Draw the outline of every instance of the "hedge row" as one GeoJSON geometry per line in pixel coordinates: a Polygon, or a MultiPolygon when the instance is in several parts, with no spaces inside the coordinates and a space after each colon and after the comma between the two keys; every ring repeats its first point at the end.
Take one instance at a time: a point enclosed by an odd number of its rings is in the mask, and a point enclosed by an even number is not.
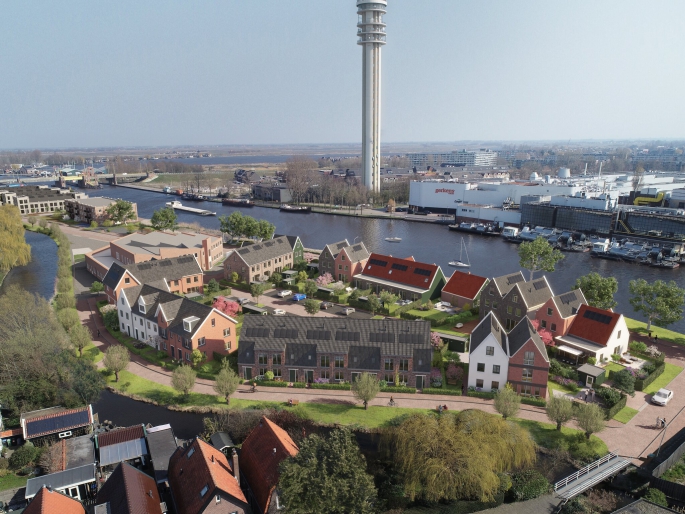
{"type": "Polygon", "coordinates": [[[424,388],[422,391],[423,394],[438,395],[460,396],[462,395],[461,391],[457,390],[450,389],[434,388],[424,388]]]}
{"type": "Polygon", "coordinates": [[[648,386],[665,371],[665,363],[662,362],[653,372],[644,379],[637,379],[634,386],[636,391],[642,391],[648,386]]]}
{"type": "Polygon", "coordinates": [[[546,407],[546,402],[545,400],[541,398],[521,397],[521,403],[524,404],[541,407],[546,407]]]}
{"type": "Polygon", "coordinates": [[[262,381],[254,381],[256,382],[258,386],[273,387],[288,387],[288,382],[280,381],[272,381],[264,380],[262,381]]]}
{"type": "Polygon", "coordinates": [[[386,386],[381,388],[381,392],[396,393],[403,393],[414,394],[416,393],[416,389],[412,387],[402,386],[386,386]]]}
{"type": "Polygon", "coordinates": [[[488,399],[494,399],[495,395],[496,394],[491,392],[477,391],[467,391],[466,395],[470,397],[474,397],[488,399]]]}
{"type": "Polygon", "coordinates": [[[335,390],[347,390],[347,391],[351,390],[351,384],[329,383],[313,383],[309,385],[312,389],[335,390]]]}
{"type": "Polygon", "coordinates": [[[606,415],[606,419],[609,420],[613,418],[618,412],[626,406],[627,402],[627,395],[622,393],[622,398],[612,407],[608,409],[605,409],[606,415]]]}

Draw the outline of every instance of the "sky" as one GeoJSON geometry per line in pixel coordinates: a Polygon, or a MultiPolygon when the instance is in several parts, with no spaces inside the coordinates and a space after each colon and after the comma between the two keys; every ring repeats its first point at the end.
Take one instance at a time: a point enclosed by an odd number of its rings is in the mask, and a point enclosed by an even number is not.
{"type": "MultiPolygon", "coordinates": [[[[355,143],[361,139],[361,47],[356,44],[356,0],[160,0],[101,2],[86,0],[3,0],[0,22],[0,148],[42,148],[246,144],[355,143]]],[[[402,142],[479,140],[674,139],[685,137],[685,38],[683,1],[583,0],[568,2],[501,0],[388,0],[387,44],[382,51],[382,141],[402,142]]]]}

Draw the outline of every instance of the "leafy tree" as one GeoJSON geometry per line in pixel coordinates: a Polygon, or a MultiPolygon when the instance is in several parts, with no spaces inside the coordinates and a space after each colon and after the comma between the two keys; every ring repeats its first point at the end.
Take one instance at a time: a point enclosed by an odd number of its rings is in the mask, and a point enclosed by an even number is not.
{"type": "Polygon", "coordinates": [[[103,360],[104,367],[106,368],[109,373],[115,373],[115,382],[119,382],[119,373],[128,367],[130,360],[128,349],[122,345],[114,345],[109,347],[105,353],[103,360]]]}
{"type": "Polygon", "coordinates": [[[680,320],[682,317],[685,300],[685,290],[679,287],[675,281],[666,282],[659,280],[649,283],[643,279],[636,279],[629,282],[629,289],[631,296],[630,302],[635,312],[642,313],[647,319],[647,330],[651,330],[652,323],[660,327],[665,327],[680,320]]]}
{"type": "Polygon", "coordinates": [[[184,394],[183,395],[187,398],[190,392],[194,386],[197,374],[190,366],[185,365],[181,365],[174,370],[172,374],[172,387],[177,391],[184,394]]]}
{"type": "Polygon", "coordinates": [[[635,391],[635,376],[633,376],[627,368],[622,370],[611,374],[612,381],[615,388],[620,390],[628,394],[633,394],[635,391]]]}
{"type": "Polygon", "coordinates": [[[218,219],[220,223],[220,231],[230,235],[231,241],[241,236],[245,233],[245,218],[239,211],[235,211],[229,215],[218,216],[218,219]]]}
{"type": "Polygon", "coordinates": [[[119,323],[117,311],[116,306],[112,305],[107,305],[101,309],[103,323],[105,326],[105,328],[112,332],[119,330],[119,323]]]}
{"type": "Polygon", "coordinates": [[[227,404],[230,404],[230,397],[237,389],[240,379],[238,375],[227,365],[226,359],[222,364],[222,367],[216,377],[214,385],[214,389],[217,395],[223,396],[226,400],[227,404]]]}
{"type": "Polygon", "coordinates": [[[72,308],[66,308],[68,309],[63,309],[57,312],[57,318],[60,323],[64,329],[68,332],[74,327],[80,324],[80,320],[77,309],[72,308]]]}
{"type": "Polygon", "coordinates": [[[79,353],[79,357],[83,357],[83,349],[89,345],[92,341],[92,335],[89,328],[81,324],[79,324],[71,328],[69,332],[69,337],[71,342],[75,349],[77,349],[79,353]]]}
{"type": "Polygon", "coordinates": [[[130,220],[136,220],[136,215],[132,203],[121,199],[115,201],[115,203],[109,206],[106,211],[110,219],[115,223],[125,223],[130,220]]]}
{"type": "Polygon", "coordinates": [[[308,276],[306,272],[304,271],[300,271],[297,275],[296,279],[296,283],[303,283],[307,281],[308,280],[308,276]]]}
{"type": "Polygon", "coordinates": [[[9,205],[2,205],[0,208],[0,272],[8,272],[12,267],[26,265],[31,259],[31,247],[26,242],[24,236],[24,229],[19,209],[15,206],[9,205]]]}
{"type": "Polygon", "coordinates": [[[308,297],[313,297],[316,293],[318,291],[318,287],[315,281],[310,279],[311,280],[306,280],[305,283],[304,290],[308,297]]]}
{"type": "Polygon", "coordinates": [[[261,283],[253,283],[250,288],[251,294],[251,295],[255,300],[258,304],[260,296],[263,295],[266,290],[267,286],[265,284],[261,283]]]}
{"type": "Polygon", "coordinates": [[[283,277],[281,273],[275,272],[274,274],[273,272],[269,278],[269,280],[274,286],[278,287],[281,283],[283,279],[283,277]]]}
{"type": "Polygon", "coordinates": [[[237,284],[239,282],[240,278],[239,274],[235,271],[231,273],[231,280],[232,282],[237,284]]]}
{"type": "Polygon", "coordinates": [[[368,307],[372,314],[375,314],[381,307],[381,303],[379,298],[375,293],[371,293],[373,294],[368,295],[367,300],[368,307]]]}
{"type": "Polygon", "coordinates": [[[664,507],[668,507],[668,502],[665,493],[658,489],[653,488],[649,488],[645,494],[644,499],[653,503],[664,507]]]}
{"type": "Polygon", "coordinates": [[[257,220],[249,216],[243,216],[243,236],[250,238],[258,237],[259,233],[259,225],[257,220]]]}
{"type": "Polygon", "coordinates": [[[205,287],[205,292],[211,294],[218,292],[220,290],[220,286],[218,282],[214,279],[211,279],[205,287]]]}
{"type": "Polygon", "coordinates": [[[329,284],[333,282],[333,278],[331,274],[327,272],[317,277],[316,281],[316,285],[321,287],[325,287],[329,284]]]}
{"type": "Polygon", "coordinates": [[[39,225],[42,229],[46,229],[48,225],[48,223],[46,219],[42,218],[39,221],[39,225]]]}
{"type": "Polygon", "coordinates": [[[241,310],[241,306],[237,302],[229,300],[225,298],[219,298],[214,301],[212,306],[221,312],[231,317],[235,317],[241,310]]]}
{"type": "Polygon", "coordinates": [[[378,378],[374,375],[364,372],[355,379],[351,386],[353,394],[357,399],[363,402],[366,411],[368,408],[368,403],[375,398],[380,391],[380,384],[378,378]]]}
{"type": "Polygon", "coordinates": [[[9,459],[9,464],[12,469],[20,469],[30,464],[37,458],[41,451],[33,445],[29,440],[26,443],[15,450],[9,459]]]}
{"type": "Polygon", "coordinates": [[[198,349],[194,349],[191,353],[191,362],[193,367],[195,368],[198,366],[204,361],[205,357],[203,353],[198,349]]]}
{"type": "Polygon", "coordinates": [[[37,220],[37,217],[32,215],[28,217],[28,221],[31,225],[32,227],[36,224],[37,220]]]}
{"type": "Polygon", "coordinates": [[[299,514],[318,514],[324,512],[332,514],[345,514],[350,513],[371,514],[377,512],[375,503],[377,494],[373,479],[366,471],[366,462],[350,430],[337,429],[324,438],[315,434],[308,437],[301,442],[298,454],[283,461],[280,467],[279,487],[288,513],[299,514]]]}
{"type": "Polygon", "coordinates": [[[504,419],[515,416],[520,408],[520,403],[521,399],[513,389],[510,384],[507,384],[504,389],[500,390],[495,396],[494,401],[494,408],[500,413],[504,419]]]}
{"type": "Polygon", "coordinates": [[[358,300],[361,295],[362,297],[362,292],[358,289],[354,289],[350,294],[349,299],[354,300],[358,300]]]}
{"type": "Polygon", "coordinates": [[[412,414],[398,425],[384,430],[382,434],[381,445],[393,463],[405,495],[411,501],[419,500],[428,502],[451,501],[462,499],[478,499],[490,502],[501,489],[502,485],[499,473],[528,467],[535,462],[535,444],[525,429],[498,416],[475,410],[467,410],[453,415],[434,416],[423,414],[412,414]]]}
{"type": "Polygon", "coordinates": [[[536,470],[532,469],[514,473],[512,476],[512,486],[510,490],[516,501],[524,501],[533,499],[550,492],[551,486],[548,480],[536,470]]]}
{"type": "Polygon", "coordinates": [[[388,307],[393,304],[398,300],[399,296],[384,290],[380,292],[379,298],[381,302],[384,306],[388,307]]]}
{"type": "Polygon", "coordinates": [[[260,220],[257,222],[256,233],[257,237],[261,239],[271,239],[275,232],[275,226],[271,223],[266,220],[260,220]]]}
{"type": "Polygon", "coordinates": [[[156,230],[166,230],[175,231],[178,227],[178,218],[173,208],[169,207],[166,207],[158,210],[155,210],[151,218],[151,225],[156,230]]]}
{"type": "Polygon", "coordinates": [[[89,404],[95,402],[100,397],[101,391],[105,388],[105,383],[104,379],[92,362],[83,359],[81,360],[76,360],[71,368],[72,370],[70,387],[80,400],[80,404],[89,404]]]}
{"type": "Polygon", "coordinates": [[[306,299],[304,302],[304,308],[307,313],[313,316],[314,315],[320,311],[320,302],[317,301],[313,299],[306,299]]]}
{"type": "Polygon", "coordinates": [[[99,293],[104,291],[104,287],[103,283],[98,281],[94,281],[91,286],[90,288],[90,292],[93,293],[99,293]]]}
{"type": "Polygon", "coordinates": [[[535,240],[530,242],[524,242],[519,246],[518,253],[520,260],[520,267],[530,270],[530,280],[532,280],[536,271],[544,271],[553,272],[557,262],[564,258],[563,254],[559,250],[555,249],[543,237],[539,237],[535,240]]]}
{"type": "Polygon", "coordinates": [[[597,404],[592,403],[590,404],[580,404],[577,410],[576,417],[577,425],[585,432],[587,440],[589,440],[592,434],[604,430],[605,426],[605,418],[604,413],[597,404]]]}
{"type": "Polygon", "coordinates": [[[547,403],[546,408],[546,413],[549,420],[556,424],[558,431],[561,431],[562,425],[573,418],[573,406],[572,401],[566,398],[554,396],[552,396],[547,403]]]}
{"type": "Polygon", "coordinates": [[[604,277],[594,271],[577,279],[574,288],[581,289],[587,301],[589,306],[607,310],[612,309],[618,304],[613,298],[618,289],[618,282],[614,277],[610,276],[604,277]]]}

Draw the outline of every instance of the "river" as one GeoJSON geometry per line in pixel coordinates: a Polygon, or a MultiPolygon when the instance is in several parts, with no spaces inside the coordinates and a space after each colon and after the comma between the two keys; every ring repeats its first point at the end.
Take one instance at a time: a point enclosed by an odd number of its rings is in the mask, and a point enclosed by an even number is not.
{"type": "Polygon", "coordinates": [[[31,247],[31,261],[28,265],[13,268],[5,278],[0,290],[0,294],[13,285],[18,285],[23,289],[41,296],[49,300],[54,296],[55,280],[57,269],[57,244],[48,236],[33,232],[25,231],[25,239],[31,247]]]}
{"type": "MultiPolygon", "coordinates": [[[[458,258],[461,238],[465,241],[472,273],[488,277],[498,276],[522,270],[527,279],[530,273],[518,266],[517,246],[506,242],[497,237],[492,238],[449,231],[445,226],[433,224],[384,219],[373,219],[312,213],[308,214],[283,213],[276,209],[257,207],[249,209],[230,207],[211,202],[191,202],[191,206],[216,211],[217,215],[228,214],[236,210],[260,219],[266,219],[275,225],[277,234],[299,235],[306,248],[322,248],[326,245],[343,239],[363,241],[371,251],[402,257],[413,256],[416,260],[440,265],[446,275],[451,275],[453,269],[448,266],[448,261],[458,258]],[[384,240],[391,235],[403,238],[401,243],[391,243],[384,240]]],[[[617,311],[638,319],[644,318],[634,313],[629,303],[628,282],[636,278],[643,278],[649,282],[659,279],[676,281],[680,287],[685,287],[685,268],[670,270],[641,266],[629,263],[590,258],[589,254],[566,253],[555,272],[546,274],[554,291],[559,294],[572,288],[577,278],[594,270],[604,276],[614,276],[619,283],[617,311]]],[[[92,192],[90,196],[108,196],[137,202],[140,217],[150,218],[155,210],[162,207],[175,196],[107,185],[103,190],[92,192]]],[[[218,217],[203,217],[178,211],[179,220],[186,222],[195,222],[207,228],[219,229],[218,217]]],[[[685,319],[668,327],[679,332],[685,332],[685,319]]]]}

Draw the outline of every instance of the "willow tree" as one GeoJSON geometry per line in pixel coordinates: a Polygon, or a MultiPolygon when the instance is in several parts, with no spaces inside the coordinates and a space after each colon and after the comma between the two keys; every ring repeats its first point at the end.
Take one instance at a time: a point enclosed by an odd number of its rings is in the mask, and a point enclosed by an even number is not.
{"type": "Polygon", "coordinates": [[[26,265],[31,259],[31,247],[26,242],[24,236],[24,230],[19,209],[15,206],[9,205],[4,205],[0,207],[0,273],[5,273],[14,267],[26,265]]]}
{"type": "Polygon", "coordinates": [[[421,500],[432,502],[443,500],[476,499],[490,502],[503,486],[500,482],[500,474],[511,470],[529,466],[535,462],[535,445],[528,432],[519,426],[500,417],[480,411],[468,410],[455,415],[436,416],[421,414],[412,415],[398,426],[388,429],[383,433],[382,444],[399,472],[404,492],[410,500],[421,500]]]}

